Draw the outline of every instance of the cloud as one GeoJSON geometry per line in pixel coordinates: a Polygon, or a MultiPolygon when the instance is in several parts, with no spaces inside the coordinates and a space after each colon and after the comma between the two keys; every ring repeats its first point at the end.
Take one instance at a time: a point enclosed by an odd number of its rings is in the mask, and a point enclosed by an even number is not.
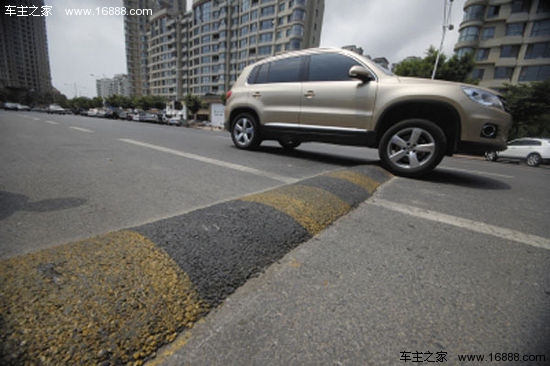
{"type": "MultiPolygon", "coordinates": [[[[409,56],[423,56],[425,52],[431,45],[439,47],[442,31],[444,0],[371,0],[367,1],[345,0],[326,0],[325,16],[322,33],[321,46],[326,47],[339,47],[352,44],[363,48],[365,53],[374,57],[385,57],[391,62],[396,63],[409,56]]],[[[455,0],[453,6],[453,20],[456,30],[462,17],[462,8],[465,0],[455,0]]],[[[445,45],[444,52],[451,54],[458,35],[455,29],[454,34],[448,31],[445,45]]]]}

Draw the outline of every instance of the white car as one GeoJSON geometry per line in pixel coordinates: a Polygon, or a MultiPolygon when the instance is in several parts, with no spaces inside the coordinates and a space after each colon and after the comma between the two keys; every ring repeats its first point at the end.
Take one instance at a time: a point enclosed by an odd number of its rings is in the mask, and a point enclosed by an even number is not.
{"type": "Polygon", "coordinates": [[[540,138],[519,138],[508,142],[506,149],[502,151],[490,151],[485,154],[486,159],[490,161],[495,161],[499,159],[525,161],[527,165],[535,167],[543,163],[548,163],[550,160],[550,139],[540,138]]]}

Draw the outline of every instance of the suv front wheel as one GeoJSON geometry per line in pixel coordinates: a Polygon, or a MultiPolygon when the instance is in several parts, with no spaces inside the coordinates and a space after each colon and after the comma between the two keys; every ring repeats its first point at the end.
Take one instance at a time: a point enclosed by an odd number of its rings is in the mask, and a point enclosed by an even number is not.
{"type": "Polygon", "coordinates": [[[411,119],[402,121],[389,128],[383,135],[380,141],[379,148],[379,155],[383,166],[391,172],[397,175],[409,177],[418,177],[432,170],[441,162],[446,150],[446,138],[444,133],[439,126],[430,121],[421,119],[411,119]]]}
{"type": "Polygon", "coordinates": [[[233,120],[231,124],[231,133],[232,139],[236,147],[243,149],[253,149],[258,147],[261,142],[260,135],[258,127],[258,123],[256,119],[252,114],[248,113],[241,113],[236,116],[233,120]]]}

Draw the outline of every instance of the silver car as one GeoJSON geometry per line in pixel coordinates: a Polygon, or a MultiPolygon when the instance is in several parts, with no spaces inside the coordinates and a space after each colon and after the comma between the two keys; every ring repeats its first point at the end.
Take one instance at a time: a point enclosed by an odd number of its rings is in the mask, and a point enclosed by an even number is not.
{"type": "Polygon", "coordinates": [[[230,131],[234,144],[241,149],[254,149],[264,140],[277,140],[285,148],[294,149],[304,142],[313,141],[378,148],[382,165],[394,174],[413,177],[423,175],[435,168],[445,156],[457,152],[483,155],[485,151],[504,149],[512,119],[503,100],[495,91],[464,84],[415,78],[398,77],[369,60],[353,52],[341,49],[309,49],[268,58],[245,68],[227,95],[225,128],[230,131]]]}

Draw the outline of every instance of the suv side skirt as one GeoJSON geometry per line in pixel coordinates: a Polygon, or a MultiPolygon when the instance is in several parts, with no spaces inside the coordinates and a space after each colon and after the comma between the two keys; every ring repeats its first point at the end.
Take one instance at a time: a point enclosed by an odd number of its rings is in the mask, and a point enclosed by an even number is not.
{"type": "Polygon", "coordinates": [[[267,140],[292,139],[298,140],[302,142],[319,142],[346,145],[369,147],[376,147],[376,135],[375,131],[370,131],[352,128],[327,127],[319,126],[299,125],[280,123],[269,123],[261,127],[261,133],[262,139],[267,140]]]}

